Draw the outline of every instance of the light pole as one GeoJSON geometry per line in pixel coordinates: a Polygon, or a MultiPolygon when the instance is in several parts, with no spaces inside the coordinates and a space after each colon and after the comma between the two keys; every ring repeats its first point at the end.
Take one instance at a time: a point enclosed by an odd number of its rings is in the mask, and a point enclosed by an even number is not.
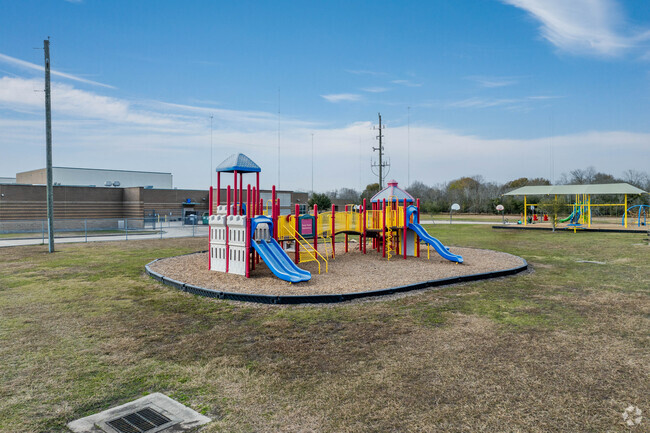
{"type": "Polygon", "coordinates": [[[210,118],[210,151],[211,155],[210,160],[210,169],[211,177],[210,186],[214,186],[214,182],[213,159],[213,116],[211,113],[210,118]]]}
{"type": "Polygon", "coordinates": [[[314,191],[314,133],[311,133],[311,148],[312,152],[311,159],[311,189],[312,195],[313,197],[314,191]]]}

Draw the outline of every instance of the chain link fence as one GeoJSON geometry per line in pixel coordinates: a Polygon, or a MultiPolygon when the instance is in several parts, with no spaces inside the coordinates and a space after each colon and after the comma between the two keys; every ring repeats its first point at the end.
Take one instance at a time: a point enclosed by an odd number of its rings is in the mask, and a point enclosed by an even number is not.
{"type": "MultiPolygon", "coordinates": [[[[78,242],[172,238],[185,237],[208,237],[209,227],[200,216],[196,217],[183,219],[179,218],[171,219],[154,216],[142,218],[110,218],[90,219],[54,219],[54,238],[62,242],[78,242]]],[[[0,247],[5,246],[25,245],[46,243],[48,236],[48,226],[46,218],[37,220],[0,220],[0,247]]]]}

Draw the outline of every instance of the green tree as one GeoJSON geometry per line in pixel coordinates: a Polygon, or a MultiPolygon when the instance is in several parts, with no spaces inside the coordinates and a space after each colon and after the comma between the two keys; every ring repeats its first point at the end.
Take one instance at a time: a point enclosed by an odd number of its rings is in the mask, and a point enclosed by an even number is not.
{"type": "Polygon", "coordinates": [[[308,204],[311,208],[316,204],[319,210],[327,210],[331,208],[331,201],[327,194],[315,193],[310,197],[308,204]]]}
{"type": "Polygon", "coordinates": [[[374,183],[366,186],[365,190],[362,192],[361,196],[361,200],[365,199],[369,199],[373,197],[375,194],[381,190],[379,183],[374,183]]]}
{"type": "Polygon", "coordinates": [[[562,211],[566,210],[566,204],[565,200],[563,196],[553,197],[547,196],[540,200],[538,206],[540,210],[548,214],[551,220],[553,231],[556,229],[558,221],[558,216],[562,211]]]}

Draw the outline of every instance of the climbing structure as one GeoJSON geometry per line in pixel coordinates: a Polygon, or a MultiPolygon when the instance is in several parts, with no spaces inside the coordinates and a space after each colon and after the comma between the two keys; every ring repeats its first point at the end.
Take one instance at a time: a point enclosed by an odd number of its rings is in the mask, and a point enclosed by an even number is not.
{"type": "Polygon", "coordinates": [[[399,255],[405,259],[409,256],[420,257],[420,242],[424,242],[444,258],[453,262],[462,263],[463,257],[451,253],[440,241],[429,235],[419,223],[419,202],[399,187],[396,181],[389,182],[387,187],[373,197],[369,209],[365,198],[362,205],[347,205],[344,211],[337,211],[335,207],[320,213],[316,205],[310,213],[300,214],[298,204],[293,215],[280,215],[280,203],[273,185],[270,204],[264,207],[259,192],[259,166],[243,154],[236,154],[227,159],[217,167],[217,197],[220,197],[221,183],[220,173],[234,173],[234,187],[227,186],[226,203],[222,205],[218,198],[215,208],[214,191],[210,188],[210,204],[209,269],[248,277],[259,261],[263,260],[276,277],[294,283],[311,280],[311,273],[298,267],[299,263],[318,262],[318,273],[329,270],[329,260],[335,258],[337,237],[343,237],[346,253],[349,249],[349,236],[359,236],[358,247],[363,253],[367,253],[368,243],[388,260],[399,255]],[[248,184],[244,195],[243,174],[256,173],[256,187],[248,184]],[[288,247],[295,254],[292,261],[287,253],[288,247]]]}

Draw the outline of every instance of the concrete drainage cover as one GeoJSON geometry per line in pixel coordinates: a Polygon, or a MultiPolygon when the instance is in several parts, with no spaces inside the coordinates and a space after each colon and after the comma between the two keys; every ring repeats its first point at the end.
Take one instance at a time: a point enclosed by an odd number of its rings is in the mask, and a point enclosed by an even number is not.
{"type": "Polygon", "coordinates": [[[185,431],[210,422],[210,418],[204,416],[161,393],[154,393],[129,403],[86,417],[70,422],[67,427],[75,433],[154,433],[161,432],[168,433],[185,431]]]}

